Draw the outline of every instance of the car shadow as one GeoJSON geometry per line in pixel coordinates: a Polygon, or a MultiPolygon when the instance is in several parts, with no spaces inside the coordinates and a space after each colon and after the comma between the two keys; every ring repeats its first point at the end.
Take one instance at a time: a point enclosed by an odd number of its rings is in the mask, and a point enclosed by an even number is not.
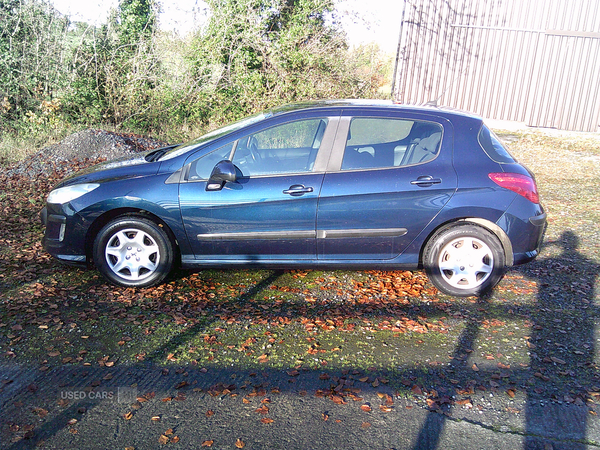
{"type": "MultiPolygon", "coordinates": [[[[595,301],[595,291],[600,270],[599,265],[580,254],[578,237],[573,232],[565,232],[558,241],[545,244],[550,249],[559,249],[560,253],[513,270],[536,283],[538,288],[534,304],[528,305],[509,300],[500,308],[489,308],[499,293],[477,298],[468,307],[468,314],[462,316],[464,326],[450,355],[451,362],[446,372],[453,373],[455,378],[461,380],[473,377],[473,363],[471,358],[485,322],[494,319],[509,319],[513,310],[526,317],[531,328],[529,339],[529,363],[527,367],[514,368],[512,372],[526,396],[523,448],[542,448],[550,441],[556,448],[583,448],[588,427],[589,414],[582,400],[593,384],[600,382],[594,362],[595,349],[594,322],[599,316],[595,301]],[[563,413],[565,404],[573,405],[572,412],[566,418],[563,413]]],[[[135,382],[143,390],[148,384],[143,371],[155,369],[165,356],[204,333],[220,317],[214,316],[186,329],[155,349],[139,364],[124,365],[121,378],[103,382],[103,386],[124,386],[135,382]]],[[[28,439],[9,445],[10,449],[29,448],[48,440],[65,429],[78,408],[103,410],[101,401],[87,401],[68,406],[49,421],[39,425],[28,439]]],[[[444,429],[455,407],[450,400],[443,408],[432,408],[423,421],[414,441],[414,449],[442,449],[444,429]]],[[[186,364],[182,368],[203,392],[209,392],[210,384],[222,384],[220,389],[237,388],[228,385],[234,377],[251,376],[247,369],[236,367],[220,369],[202,384],[204,375],[197,366],[186,364]]],[[[354,369],[350,366],[340,375],[339,371],[323,368],[302,369],[307,376],[317,380],[308,387],[321,386],[326,395],[335,395],[330,381],[320,381],[319,376],[324,373],[352,385],[363,374],[352,377],[354,369]]],[[[284,272],[265,271],[262,278],[233,301],[240,306],[251,306],[251,300],[275,284],[284,272]]],[[[286,370],[267,369],[258,371],[265,380],[281,380],[281,392],[297,392],[300,382],[290,384],[286,370]]],[[[410,379],[413,366],[409,364],[398,369],[382,368],[369,381],[393,377],[410,379]]],[[[370,305],[357,312],[357,317],[375,319],[389,314],[389,305],[382,305],[379,311],[370,305]]],[[[425,306],[414,302],[394,311],[406,317],[415,317],[425,306]]],[[[93,377],[101,379],[106,368],[93,367],[86,381],[68,373],[67,380],[77,380],[83,387],[93,377]]],[[[456,386],[444,379],[442,388],[450,399],[456,386]]],[[[493,371],[482,369],[478,374],[481,380],[493,378],[493,371]]],[[[59,368],[53,375],[58,380],[65,375],[59,368]]],[[[74,374],[87,368],[71,367],[74,374]]],[[[255,307],[254,316],[259,317],[262,311],[255,307]]],[[[35,397],[35,392],[25,392],[24,396],[35,397]]],[[[171,391],[174,379],[167,377],[171,391]]],[[[191,389],[191,384],[182,390],[191,389]]],[[[448,313],[458,312],[459,308],[448,313]]]]}
{"type": "MultiPolygon", "coordinates": [[[[595,362],[595,321],[600,316],[595,302],[600,266],[579,253],[580,242],[576,234],[566,230],[558,241],[546,243],[546,247],[559,246],[561,253],[553,257],[541,258],[526,266],[519,266],[516,270],[537,284],[538,288],[535,304],[528,310],[531,330],[528,342],[530,362],[523,372],[525,379],[524,387],[527,397],[525,410],[524,449],[544,449],[551,448],[586,449],[589,414],[583,401],[600,378],[595,362]]],[[[438,449],[440,438],[451,412],[451,406],[445,411],[434,410],[427,418],[419,433],[414,449],[438,449]]],[[[481,330],[481,320],[468,319],[466,326],[452,355],[455,369],[470,372],[468,356],[481,330]]],[[[485,308],[486,296],[478,299],[477,304],[485,308]]]]}

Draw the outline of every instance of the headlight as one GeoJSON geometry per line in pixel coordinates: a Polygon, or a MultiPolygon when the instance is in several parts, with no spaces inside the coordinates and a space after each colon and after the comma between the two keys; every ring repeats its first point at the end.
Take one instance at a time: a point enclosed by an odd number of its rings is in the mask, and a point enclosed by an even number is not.
{"type": "Polygon", "coordinates": [[[65,187],[53,190],[49,195],[47,201],[48,203],[59,204],[63,204],[71,201],[78,198],[83,195],[99,187],[99,184],[95,183],[87,183],[85,184],[79,184],[65,187]]]}

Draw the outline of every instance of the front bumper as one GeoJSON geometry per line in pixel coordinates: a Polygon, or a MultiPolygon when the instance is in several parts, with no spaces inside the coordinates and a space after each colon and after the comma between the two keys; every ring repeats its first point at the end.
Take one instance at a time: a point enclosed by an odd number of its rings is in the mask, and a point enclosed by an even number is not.
{"type": "Polygon", "coordinates": [[[75,215],[68,216],[59,205],[48,205],[40,211],[40,219],[45,228],[44,237],[42,243],[47,252],[59,260],[71,265],[83,265],[87,263],[87,259],[84,248],[80,244],[83,240],[76,236],[77,232],[72,231],[79,229],[78,223],[78,219],[75,215]]]}

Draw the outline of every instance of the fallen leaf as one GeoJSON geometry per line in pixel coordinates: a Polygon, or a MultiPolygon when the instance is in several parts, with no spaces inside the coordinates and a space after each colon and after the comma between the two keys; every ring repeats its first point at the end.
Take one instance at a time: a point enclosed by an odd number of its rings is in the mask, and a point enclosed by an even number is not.
{"type": "Polygon", "coordinates": [[[48,410],[47,410],[43,408],[34,408],[34,413],[40,417],[42,418],[48,415],[48,410]]]}
{"type": "Polygon", "coordinates": [[[361,406],[361,410],[365,411],[366,412],[371,412],[372,410],[372,409],[368,404],[364,404],[362,405],[361,406]]]}
{"type": "Polygon", "coordinates": [[[343,397],[336,395],[334,395],[331,397],[333,402],[337,404],[346,404],[346,403],[343,398],[343,397]]]}
{"type": "Polygon", "coordinates": [[[263,418],[262,417],[261,422],[264,424],[270,424],[274,422],[274,420],[270,418],[265,418],[267,417],[263,418]]]}
{"type": "Polygon", "coordinates": [[[269,408],[265,405],[260,406],[262,407],[256,409],[255,412],[262,414],[267,414],[269,412],[269,408]]]}
{"type": "Polygon", "coordinates": [[[212,446],[214,442],[213,440],[206,440],[202,442],[201,446],[204,447],[212,447],[212,446]]]}
{"type": "Polygon", "coordinates": [[[246,445],[245,444],[242,440],[238,438],[235,444],[236,447],[241,449],[242,448],[246,445]]]}
{"type": "Polygon", "coordinates": [[[159,443],[165,445],[169,442],[169,438],[167,436],[163,435],[161,435],[158,440],[159,443]]]}

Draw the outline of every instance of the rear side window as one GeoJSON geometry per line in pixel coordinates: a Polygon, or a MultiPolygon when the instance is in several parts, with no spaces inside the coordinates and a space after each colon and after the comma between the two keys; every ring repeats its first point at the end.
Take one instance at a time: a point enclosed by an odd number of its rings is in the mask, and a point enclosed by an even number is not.
{"type": "Polygon", "coordinates": [[[348,135],[342,163],[341,170],[352,170],[399,167],[425,163],[434,159],[438,153],[442,137],[442,128],[439,124],[420,121],[385,118],[361,118],[352,119],[348,135]]]}
{"type": "Polygon", "coordinates": [[[498,163],[514,163],[516,162],[507,149],[495,134],[484,125],[480,130],[478,138],[480,144],[490,159],[498,163]]]}

